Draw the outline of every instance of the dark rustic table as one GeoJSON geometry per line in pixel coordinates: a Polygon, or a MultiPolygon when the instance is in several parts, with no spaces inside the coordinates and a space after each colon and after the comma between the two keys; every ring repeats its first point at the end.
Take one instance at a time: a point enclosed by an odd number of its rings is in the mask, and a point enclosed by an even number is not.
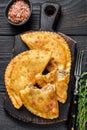
{"type": "MultiPolygon", "coordinates": [[[[5,69],[10,60],[13,55],[14,45],[14,36],[22,32],[29,30],[39,30],[40,26],[40,11],[41,3],[45,2],[47,0],[31,0],[33,5],[33,10],[31,18],[29,24],[25,27],[23,27],[19,29],[15,28],[10,25],[9,24],[6,19],[5,16],[4,11],[5,13],[5,8],[9,0],[0,0],[0,130],[36,130],[40,129],[45,130],[53,130],[51,129],[58,130],[67,130],[68,122],[64,122],[51,125],[37,125],[30,123],[24,123],[13,118],[6,113],[4,109],[4,102],[5,90],[4,79],[4,75],[5,69]]],[[[58,22],[57,26],[56,31],[61,32],[71,37],[75,40],[77,41],[78,48],[85,48],[87,45],[87,0],[55,0],[55,2],[59,3],[61,6],[61,16],[58,22]]],[[[51,1],[53,0],[49,0],[49,2],[51,1]]]]}

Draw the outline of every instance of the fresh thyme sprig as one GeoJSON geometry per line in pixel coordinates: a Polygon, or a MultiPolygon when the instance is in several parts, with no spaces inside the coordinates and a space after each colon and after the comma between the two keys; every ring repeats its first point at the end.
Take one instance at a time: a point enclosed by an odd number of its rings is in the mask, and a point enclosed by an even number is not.
{"type": "Polygon", "coordinates": [[[87,72],[86,72],[82,73],[82,74],[79,81],[79,90],[78,97],[79,95],[78,102],[78,112],[77,116],[76,125],[78,129],[79,130],[86,130],[87,116],[87,72]]]}

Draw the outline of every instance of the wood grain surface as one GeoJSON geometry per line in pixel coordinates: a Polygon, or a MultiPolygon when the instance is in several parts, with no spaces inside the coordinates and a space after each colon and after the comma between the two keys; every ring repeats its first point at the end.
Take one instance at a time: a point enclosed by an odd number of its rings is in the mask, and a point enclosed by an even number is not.
{"type": "MultiPolygon", "coordinates": [[[[14,35],[16,35],[23,32],[23,31],[32,30],[39,30],[40,26],[40,12],[41,4],[44,2],[49,1],[47,0],[31,0],[31,1],[33,5],[33,10],[31,18],[28,25],[25,27],[19,28],[15,28],[8,24],[8,23],[5,17],[5,14],[4,14],[6,6],[9,0],[0,0],[0,130],[10,130],[8,129],[15,130],[36,130],[40,129],[45,130],[68,130],[67,125],[68,127],[68,122],[58,123],[54,125],[36,125],[29,123],[25,123],[18,121],[7,114],[4,109],[4,100],[5,94],[4,77],[4,73],[5,69],[13,54],[14,42],[14,35]]],[[[55,2],[59,3],[61,6],[61,16],[58,22],[56,30],[57,31],[64,33],[73,38],[73,39],[77,41],[77,44],[78,48],[83,49],[87,47],[87,0],[55,0],[55,2]]],[[[52,0],[49,0],[50,3],[52,0]]]]}
{"type": "MultiPolygon", "coordinates": [[[[55,0],[55,2],[59,3],[61,6],[61,16],[58,23],[56,30],[60,32],[64,33],[68,35],[87,35],[87,26],[86,28],[87,24],[87,0],[55,0]]],[[[26,27],[23,27],[19,29],[18,30],[9,25],[5,18],[4,12],[6,5],[8,2],[8,0],[0,0],[0,26],[1,24],[0,30],[0,34],[5,35],[14,35],[19,33],[24,30],[37,30],[39,29],[40,15],[40,7],[41,3],[45,2],[46,1],[48,0],[31,0],[33,5],[33,9],[32,16],[29,23],[26,28],[27,29],[23,29],[26,27]]],[[[52,3],[52,0],[49,0],[49,2],[51,1],[52,3]]]]}

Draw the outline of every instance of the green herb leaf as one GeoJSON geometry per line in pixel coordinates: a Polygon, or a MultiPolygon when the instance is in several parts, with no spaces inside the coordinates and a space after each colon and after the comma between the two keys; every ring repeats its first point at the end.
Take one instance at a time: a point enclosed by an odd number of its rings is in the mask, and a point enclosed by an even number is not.
{"type": "Polygon", "coordinates": [[[78,97],[79,95],[78,102],[78,112],[77,116],[76,125],[78,129],[79,130],[86,130],[87,116],[87,72],[86,72],[82,73],[82,74],[79,81],[79,90],[78,97]]]}

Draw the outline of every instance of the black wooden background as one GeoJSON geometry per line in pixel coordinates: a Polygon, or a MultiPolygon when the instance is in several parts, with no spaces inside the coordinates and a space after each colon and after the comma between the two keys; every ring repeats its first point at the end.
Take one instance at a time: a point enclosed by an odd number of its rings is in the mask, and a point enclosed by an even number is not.
{"type": "MultiPolygon", "coordinates": [[[[4,77],[4,72],[6,67],[10,60],[13,55],[14,47],[14,37],[15,35],[28,30],[39,30],[40,26],[40,11],[41,3],[45,2],[47,1],[52,2],[52,0],[31,0],[33,5],[33,10],[32,15],[30,21],[26,27],[23,27],[19,29],[15,28],[8,24],[8,23],[5,17],[5,8],[9,0],[0,0],[0,130],[36,130],[40,129],[45,130],[67,130],[68,122],[59,123],[52,125],[37,125],[28,123],[24,123],[20,121],[18,121],[8,115],[4,110],[4,98],[5,94],[4,77]]],[[[77,43],[78,48],[85,48],[87,45],[87,0],[55,0],[55,2],[59,3],[61,6],[61,16],[58,22],[57,26],[56,31],[61,32],[71,37],[78,42],[77,43]]]]}

